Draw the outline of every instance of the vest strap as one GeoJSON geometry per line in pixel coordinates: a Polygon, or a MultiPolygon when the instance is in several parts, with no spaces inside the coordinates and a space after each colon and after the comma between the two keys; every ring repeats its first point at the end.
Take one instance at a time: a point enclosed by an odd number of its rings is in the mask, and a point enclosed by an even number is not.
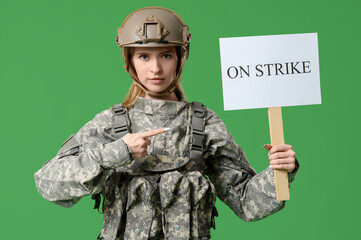
{"type": "Polygon", "coordinates": [[[115,104],[112,108],[112,109],[114,113],[113,127],[113,131],[115,135],[116,139],[118,139],[122,137],[126,134],[130,132],[129,131],[126,118],[126,111],[122,104],[115,104]]]}
{"type": "MultiPolygon", "coordinates": [[[[113,119],[113,121],[112,130],[114,134],[116,139],[119,139],[129,132],[126,116],[126,111],[122,104],[116,104],[111,108],[114,114],[113,119]]],[[[98,212],[101,213],[100,211],[101,197],[100,193],[96,194],[92,194],[92,199],[96,201],[95,202],[94,209],[98,209],[98,212]]],[[[98,239],[105,239],[100,235],[102,234],[99,234],[98,239]]]]}
{"type": "Polygon", "coordinates": [[[192,116],[192,130],[191,143],[190,158],[202,158],[204,148],[203,146],[204,136],[205,124],[206,110],[205,106],[201,103],[197,102],[193,102],[191,103],[193,115],[192,116]]]}

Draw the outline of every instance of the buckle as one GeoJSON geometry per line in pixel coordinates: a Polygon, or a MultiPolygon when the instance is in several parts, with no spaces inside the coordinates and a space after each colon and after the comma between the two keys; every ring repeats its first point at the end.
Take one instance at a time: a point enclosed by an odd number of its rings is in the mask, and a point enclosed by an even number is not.
{"type": "Polygon", "coordinates": [[[193,150],[203,151],[203,145],[204,133],[200,131],[198,131],[194,129],[193,130],[193,136],[191,140],[192,147],[190,148],[193,150]]]}
{"type": "Polygon", "coordinates": [[[199,118],[203,118],[205,116],[204,105],[201,103],[197,102],[193,102],[194,106],[193,110],[194,110],[193,112],[195,116],[199,118]]]}
{"type": "Polygon", "coordinates": [[[203,112],[203,108],[202,110],[196,109],[194,109],[194,113],[196,117],[203,118],[205,115],[204,110],[203,112]]]}
{"type": "Polygon", "coordinates": [[[118,133],[123,132],[128,130],[126,125],[121,125],[123,126],[118,126],[114,127],[115,134],[116,133],[118,133]]]}
{"type": "Polygon", "coordinates": [[[121,115],[125,114],[126,111],[125,110],[123,107],[114,107],[113,110],[116,116],[117,115],[121,115]]]}

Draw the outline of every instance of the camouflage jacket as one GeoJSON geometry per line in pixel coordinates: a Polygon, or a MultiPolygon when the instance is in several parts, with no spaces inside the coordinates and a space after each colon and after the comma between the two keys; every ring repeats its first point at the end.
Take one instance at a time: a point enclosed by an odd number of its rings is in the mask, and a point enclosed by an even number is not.
{"type": "MultiPolygon", "coordinates": [[[[45,199],[65,207],[71,207],[86,195],[101,193],[104,199],[103,206],[104,222],[101,234],[104,239],[209,239],[216,196],[229,206],[239,217],[246,221],[255,221],[266,217],[283,208],[284,202],[276,202],[273,171],[270,167],[258,174],[251,167],[242,149],[238,146],[220,118],[211,110],[207,109],[205,120],[205,131],[203,159],[190,159],[191,105],[184,101],[177,102],[139,98],[133,107],[127,110],[129,128],[133,133],[171,126],[171,131],[149,138],[152,142],[148,149],[149,156],[134,161],[131,156],[131,151],[121,139],[116,139],[112,133],[113,111],[106,110],[97,115],[74,135],[69,138],[55,157],[44,164],[42,168],[34,174],[38,190],[45,199]]],[[[290,183],[294,178],[294,174],[289,174],[290,183]]]]}

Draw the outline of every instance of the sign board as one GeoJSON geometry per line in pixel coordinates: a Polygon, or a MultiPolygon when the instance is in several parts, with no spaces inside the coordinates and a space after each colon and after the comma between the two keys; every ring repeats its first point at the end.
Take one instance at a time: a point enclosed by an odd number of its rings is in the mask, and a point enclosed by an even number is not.
{"type": "Polygon", "coordinates": [[[224,109],[228,110],[275,107],[317,104],[321,104],[321,100],[317,33],[309,33],[305,34],[294,34],[227,38],[220,38],[220,45],[224,109]]]}

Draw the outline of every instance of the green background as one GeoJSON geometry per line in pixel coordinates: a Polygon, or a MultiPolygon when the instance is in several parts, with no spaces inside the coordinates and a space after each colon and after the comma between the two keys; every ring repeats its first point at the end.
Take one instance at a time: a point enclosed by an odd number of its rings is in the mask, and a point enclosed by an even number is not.
{"type": "Polygon", "coordinates": [[[130,86],[131,80],[124,70],[120,51],[114,40],[117,29],[128,14],[138,8],[153,5],[167,7],[177,12],[190,27],[192,38],[190,57],[181,78],[189,100],[200,101],[219,114],[238,143],[244,148],[251,163],[259,172],[268,166],[267,154],[262,145],[269,142],[267,109],[223,111],[219,47],[218,37],[228,37],[318,32],[322,99],[322,105],[283,107],[283,116],[286,142],[293,145],[301,165],[297,178],[291,187],[291,199],[284,210],[260,222],[246,223],[239,219],[218,199],[217,205],[220,215],[216,220],[216,230],[211,232],[214,239],[361,239],[359,219],[360,209],[360,123],[360,48],[361,0],[325,1],[308,0],[298,1],[263,0],[253,1],[226,0],[218,1],[176,0],[161,1],[67,0],[59,1],[39,0],[25,1],[0,0],[0,42],[1,154],[0,239],[96,239],[102,224],[102,216],[92,209],[93,201],[87,196],[71,209],[62,208],[46,201],[37,193],[32,175],[48,160],[53,157],[65,139],[101,111],[121,101],[130,86]]]}

